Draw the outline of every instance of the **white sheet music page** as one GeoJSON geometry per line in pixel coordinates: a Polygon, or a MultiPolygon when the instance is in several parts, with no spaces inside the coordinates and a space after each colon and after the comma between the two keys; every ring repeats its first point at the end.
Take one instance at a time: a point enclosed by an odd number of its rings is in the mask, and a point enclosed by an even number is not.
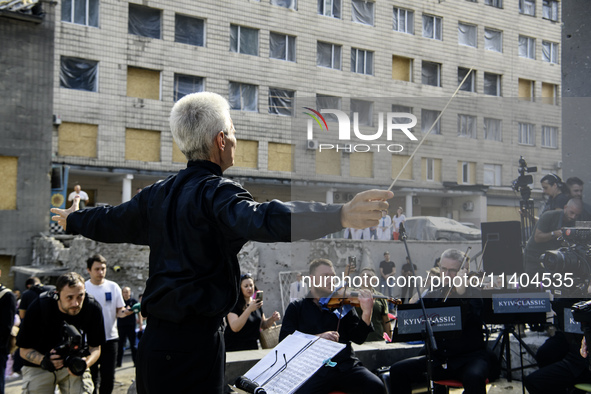
{"type": "MultiPolygon", "coordinates": [[[[286,394],[293,393],[319,369],[327,359],[333,357],[339,352],[346,347],[346,345],[317,337],[297,332],[286,338],[295,337],[294,341],[305,340],[311,341],[311,343],[302,349],[304,350],[291,359],[287,358],[288,361],[287,366],[282,365],[283,370],[263,385],[267,393],[286,394]]],[[[284,358],[279,353],[279,358],[284,358]]]]}
{"type": "Polygon", "coordinates": [[[272,377],[276,373],[280,370],[285,368],[286,360],[289,362],[294,356],[319,338],[315,336],[306,334],[297,331],[293,334],[288,336],[247,372],[244,376],[253,381],[261,385],[272,377]],[[283,356],[285,354],[285,360],[283,356]]]}

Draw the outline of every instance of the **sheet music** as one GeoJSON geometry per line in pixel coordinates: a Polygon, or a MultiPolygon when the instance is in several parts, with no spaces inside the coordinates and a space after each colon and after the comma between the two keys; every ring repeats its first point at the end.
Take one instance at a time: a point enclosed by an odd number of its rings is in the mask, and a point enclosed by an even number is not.
{"type": "Polygon", "coordinates": [[[296,331],[295,333],[287,337],[258,363],[244,375],[262,385],[268,393],[285,394],[293,393],[321,367],[324,361],[332,357],[342,350],[346,345],[296,331]]]}
{"type": "Polygon", "coordinates": [[[263,386],[268,393],[286,394],[293,393],[321,367],[324,361],[332,357],[342,350],[347,345],[339,343],[319,338],[319,339],[306,349],[297,357],[287,364],[287,368],[269,382],[263,386]]]}
{"type": "Polygon", "coordinates": [[[287,337],[281,342],[245,374],[244,376],[260,384],[264,383],[276,373],[285,367],[285,359],[289,361],[300,351],[318,339],[318,337],[301,333],[297,331],[295,333],[287,337]]]}

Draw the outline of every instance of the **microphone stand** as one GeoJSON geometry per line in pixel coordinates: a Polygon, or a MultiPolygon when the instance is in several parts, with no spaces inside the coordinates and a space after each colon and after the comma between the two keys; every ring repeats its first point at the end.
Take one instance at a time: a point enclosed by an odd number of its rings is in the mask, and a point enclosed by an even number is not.
{"type": "MultiPolygon", "coordinates": [[[[433,353],[438,349],[431,324],[428,319],[428,318],[423,299],[420,286],[416,286],[418,297],[418,301],[421,307],[425,324],[425,331],[426,339],[425,341],[427,353],[427,374],[429,381],[429,393],[434,393],[434,384],[432,379],[433,353]]],[[[399,239],[403,241],[413,277],[416,277],[416,273],[410,255],[409,249],[407,243],[407,235],[403,223],[400,223],[399,228],[399,239]]]]}

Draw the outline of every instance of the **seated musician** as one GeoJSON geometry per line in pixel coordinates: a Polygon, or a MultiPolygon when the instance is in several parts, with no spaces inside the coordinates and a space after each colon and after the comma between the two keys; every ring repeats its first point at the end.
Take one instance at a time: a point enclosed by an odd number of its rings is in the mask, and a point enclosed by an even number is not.
{"type": "Polygon", "coordinates": [[[368,334],[374,330],[371,323],[373,303],[371,293],[367,290],[360,291],[358,299],[362,312],[361,318],[352,307],[340,320],[336,313],[347,311],[350,304],[332,311],[321,305],[321,298],[331,296],[331,278],[336,275],[332,262],[326,259],[315,259],[310,264],[311,289],[307,297],[290,303],[285,313],[279,339],[280,341],[297,330],[304,333],[318,336],[325,339],[346,344],[345,348],[330,360],[336,362],[336,366],[323,366],[307,381],[300,388],[296,393],[327,393],[333,391],[342,391],[348,393],[381,393],[385,390],[380,379],[363,366],[355,356],[351,346],[351,341],[360,344],[364,342],[368,334]]]}
{"type": "MultiPolygon", "coordinates": [[[[449,298],[465,306],[462,312],[462,336],[457,338],[436,337],[437,351],[433,353],[432,380],[456,379],[462,382],[466,394],[486,394],[486,379],[490,377],[491,371],[495,366],[486,347],[483,337],[483,323],[480,317],[483,304],[479,290],[471,287],[459,286],[455,288],[442,287],[427,293],[424,302],[427,307],[434,302],[439,303],[443,302],[449,294],[449,298]]],[[[425,374],[427,370],[427,356],[422,355],[397,362],[391,366],[390,373],[391,393],[411,394],[411,383],[425,382],[425,374]]],[[[461,266],[466,254],[456,249],[447,249],[441,256],[440,266],[442,283],[446,277],[451,278],[467,275],[467,270],[461,266]]],[[[440,390],[445,393],[445,387],[436,385],[434,393],[440,390]]]]}

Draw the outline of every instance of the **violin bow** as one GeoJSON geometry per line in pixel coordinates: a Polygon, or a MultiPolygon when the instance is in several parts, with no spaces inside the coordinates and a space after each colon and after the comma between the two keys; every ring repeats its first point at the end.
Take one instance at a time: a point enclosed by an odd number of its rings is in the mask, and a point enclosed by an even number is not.
{"type": "Polygon", "coordinates": [[[407,166],[411,161],[418,150],[432,130],[439,121],[443,114],[446,110],[449,105],[459,91],[461,87],[470,75],[474,68],[470,68],[466,75],[446,104],[443,109],[438,116],[431,126],[428,131],[423,137],[413,152],[403,166],[387,190],[390,191],[399,178],[402,174],[407,166]]]}
{"type": "MultiPolygon", "coordinates": [[[[348,285],[347,281],[345,281],[344,289],[343,294],[343,300],[341,300],[340,310],[336,330],[337,334],[339,331],[340,323],[342,318],[342,314],[344,302],[344,298],[346,298],[347,287],[348,285]]],[[[352,263],[353,262],[349,261],[346,267],[348,274],[350,274],[352,263]]]]}

